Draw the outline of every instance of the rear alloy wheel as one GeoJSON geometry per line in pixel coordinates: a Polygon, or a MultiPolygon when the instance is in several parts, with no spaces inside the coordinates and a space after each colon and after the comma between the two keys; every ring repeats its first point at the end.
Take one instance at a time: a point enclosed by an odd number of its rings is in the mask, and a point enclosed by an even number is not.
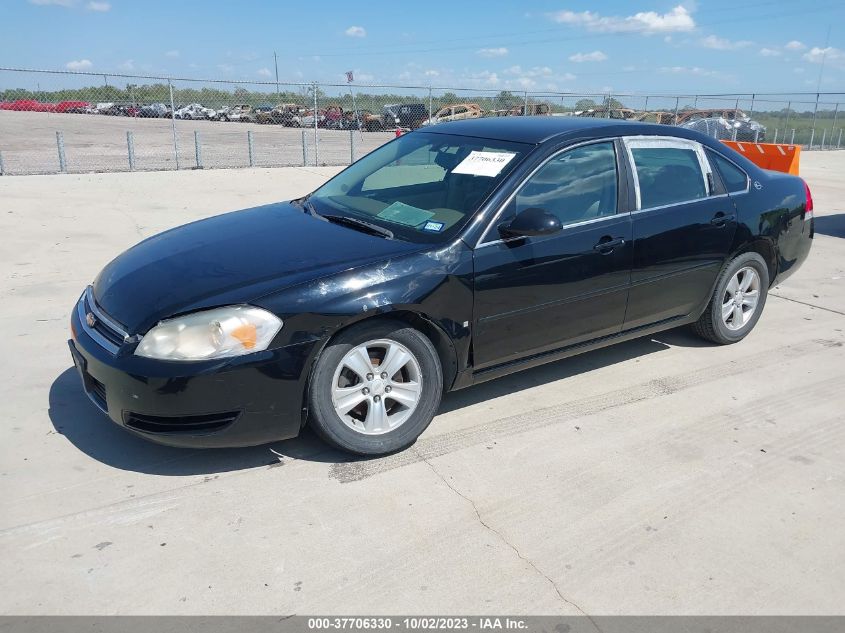
{"type": "Polygon", "coordinates": [[[705,339],[721,344],[728,344],[737,342],[749,334],[759,319],[766,301],[769,284],[768,268],[759,254],[751,252],[739,255],[727,265],[719,277],[709,304],[700,318],[693,326],[694,331],[705,339]]]}
{"type": "Polygon", "coordinates": [[[311,421],[316,431],[328,442],[341,449],[363,455],[380,455],[400,450],[412,444],[430,423],[439,405],[442,389],[442,375],[438,357],[430,341],[421,333],[400,323],[382,321],[362,324],[352,328],[330,343],[318,359],[309,390],[311,421]]]}

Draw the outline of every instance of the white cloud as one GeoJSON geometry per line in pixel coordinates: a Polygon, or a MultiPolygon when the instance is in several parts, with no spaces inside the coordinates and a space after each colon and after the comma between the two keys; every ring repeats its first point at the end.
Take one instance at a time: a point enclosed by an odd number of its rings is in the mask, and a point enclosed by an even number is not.
{"type": "Polygon", "coordinates": [[[779,50],[764,47],[760,49],[759,54],[765,57],[777,57],[782,54],[779,50]]]}
{"type": "Polygon", "coordinates": [[[845,60],[845,51],[830,46],[825,48],[815,47],[812,48],[801,57],[806,61],[813,63],[821,63],[824,61],[838,65],[838,63],[845,60]]]}
{"type": "Polygon", "coordinates": [[[695,22],[688,9],[683,6],[678,5],[666,13],[660,14],[653,11],[640,12],[630,16],[604,16],[590,11],[576,12],[566,10],[548,14],[551,19],[559,23],[586,27],[589,31],[614,33],[618,32],[640,32],[645,34],[692,31],[695,27],[695,22]]]}
{"type": "Polygon", "coordinates": [[[476,82],[481,82],[486,85],[493,86],[497,86],[501,83],[497,73],[486,70],[473,74],[470,78],[476,82]]]}
{"type": "Polygon", "coordinates": [[[170,50],[165,52],[165,56],[169,58],[177,58],[181,55],[179,50],[170,50]]]}
{"type": "Polygon", "coordinates": [[[792,40],[785,45],[785,48],[789,50],[804,50],[807,46],[801,42],[796,40],[792,40]]]}
{"type": "Polygon", "coordinates": [[[524,69],[518,65],[514,65],[504,70],[504,74],[527,77],[548,77],[553,75],[553,70],[547,66],[536,66],[529,69],[524,69]]]}
{"type": "Polygon", "coordinates": [[[350,37],[362,38],[366,37],[366,31],[364,27],[358,26],[351,26],[345,30],[345,34],[350,37]]]}
{"type": "Polygon", "coordinates": [[[107,12],[111,9],[111,5],[109,2],[97,1],[91,1],[86,5],[86,9],[90,11],[97,12],[107,12]]]}
{"type": "Polygon", "coordinates": [[[489,58],[496,57],[502,57],[508,55],[509,52],[507,48],[503,47],[498,47],[496,48],[483,48],[476,51],[478,55],[489,58]]]}
{"type": "Polygon", "coordinates": [[[568,59],[573,62],[579,63],[588,62],[598,62],[606,60],[608,57],[604,52],[597,50],[589,53],[578,53],[571,55],[568,59]]]}
{"type": "Polygon", "coordinates": [[[429,69],[429,70],[424,71],[424,75],[428,77],[436,77],[440,75],[439,71],[433,69],[429,69]]]}
{"type": "Polygon", "coordinates": [[[80,60],[74,60],[70,61],[65,65],[67,69],[77,71],[85,70],[90,69],[93,65],[91,61],[87,59],[82,59],[80,60]]]}
{"type": "Polygon", "coordinates": [[[29,0],[30,4],[41,6],[59,6],[67,8],[71,8],[76,4],[77,0],[29,0]]]}
{"type": "Polygon", "coordinates": [[[265,68],[261,68],[256,71],[259,76],[266,77],[271,77],[272,73],[268,68],[264,67],[265,68]]]}
{"type": "Polygon", "coordinates": [[[126,71],[129,71],[134,70],[134,60],[130,59],[129,59],[119,64],[118,69],[126,71]]]}
{"type": "Polygon", "coordinates": [[[733,50],[749,46],[753,43],[746,40],[732,41],[713,35],[709,35],[709,36],[702,38],[699,42],[703,47],[718,50],[733,50]]]}
{"type": "Polygon", "coordinates": [[[805,73],[805,69],[801,67],[797,67],[793,69],[793,72],[797,74],[801,74],[805,73]]]}
{"type": "Polygon", "coordinates": [[[714,77],[720,75],[716,71],[708,70],[698,67],[673,66],[671,67],[662,67],[659,69],[661,73],[680,74],[686,74],[700,76],[714,77]]]}

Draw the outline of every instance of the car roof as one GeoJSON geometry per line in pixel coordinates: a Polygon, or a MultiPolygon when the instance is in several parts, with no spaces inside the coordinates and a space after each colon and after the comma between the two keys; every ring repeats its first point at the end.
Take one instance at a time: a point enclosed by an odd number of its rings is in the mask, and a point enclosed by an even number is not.
{"type": "MultiPolygon", "coordinates": [[[[585,117],[533,116],[525,117],[514,116],[471,119],[445,123],[441,123],[436,126],[424,128],[426,132],[469,136],[515,142],[538,144],[555,137],[593,130],[599,131],[605,128],[626,126],[625,134],[655,133],[656,125],[612,119],[590,118],[585,117]]],[[[660,130],[667,135],[673,135],[672,130],[677,129],[659,125],[660,130]]]]}

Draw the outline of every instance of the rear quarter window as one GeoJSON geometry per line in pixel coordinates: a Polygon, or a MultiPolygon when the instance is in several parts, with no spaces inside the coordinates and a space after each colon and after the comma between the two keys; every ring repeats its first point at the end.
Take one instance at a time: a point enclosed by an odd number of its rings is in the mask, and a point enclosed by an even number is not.
{"type": "Polygon", "coordinates": [[[748,186],[748,178],[747,174],[733,163],[715,152],[710,151],[709,155],[720,175],[728,193],[736,193],[746,191],[748,186]]]}

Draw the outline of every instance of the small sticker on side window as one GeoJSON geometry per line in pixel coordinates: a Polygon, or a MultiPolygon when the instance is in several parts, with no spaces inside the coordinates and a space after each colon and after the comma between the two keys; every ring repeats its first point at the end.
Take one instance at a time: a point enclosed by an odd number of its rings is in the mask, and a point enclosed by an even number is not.
{"type": "Polygon", "coordinates": [[[469,155],[456,167],[453,169],[452,173],[491,177],[496,177],[514,157],[515,153],[482,151],[471,151],[469,155]]]}
{"type": "Polygon", "coordinates": [[[423,231],[434,232],[441,232],[445,225],[443,222],[429,221],[428,220],[422,228],[423,231]]]}

